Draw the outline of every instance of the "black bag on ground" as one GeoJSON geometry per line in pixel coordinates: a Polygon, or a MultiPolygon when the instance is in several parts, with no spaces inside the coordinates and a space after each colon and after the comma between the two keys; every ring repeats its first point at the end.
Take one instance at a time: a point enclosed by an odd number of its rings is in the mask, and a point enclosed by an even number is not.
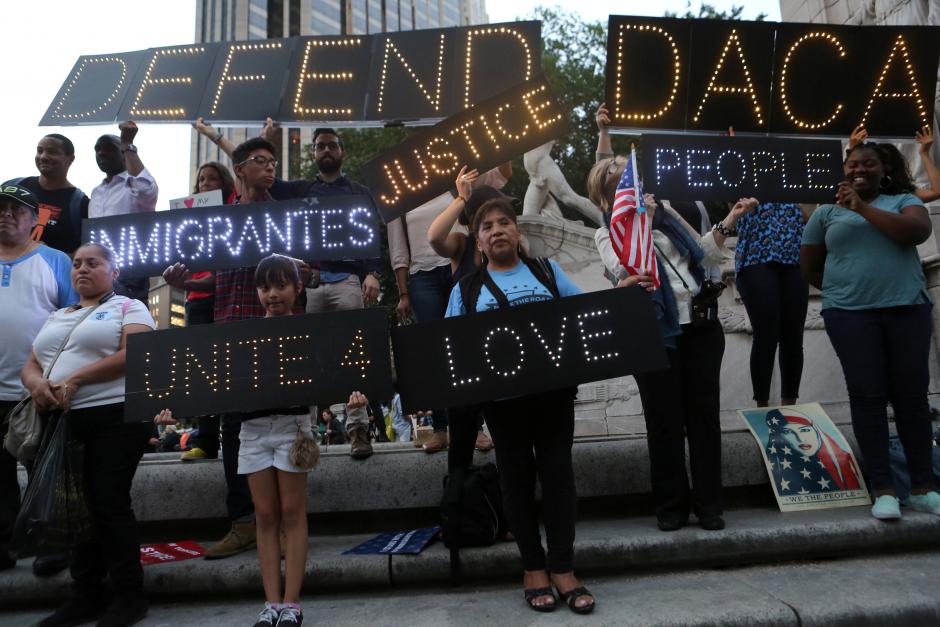
{"type": "Polygon", "coordinates": [[[497,468],[494,464],[489,463],[481,467],[473,466],[455,470],[444,478],[444,487],[441,508],[442,538],[445,544],[450,550],[451,577],[459,581],[460,571],[459,548],[493,545],[503,535],[506,528],[497,468]]]}
{"type": "Polygon", "coordinates": [[[80,443],[69,440],[67,414],[54,414],[50,420],[15,523],[11,548],[18,558],[49,553],[61,552],[92,536],[92,522],[85,498],[82,467],[84,447],[80,443]]]}

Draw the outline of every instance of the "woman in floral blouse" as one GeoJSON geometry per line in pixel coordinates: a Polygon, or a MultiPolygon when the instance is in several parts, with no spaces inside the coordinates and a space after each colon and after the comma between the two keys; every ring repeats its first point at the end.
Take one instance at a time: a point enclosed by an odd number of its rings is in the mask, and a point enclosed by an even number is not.
{"type": "Polygon", "coordinates": [[[808,285],[800,275],[800,245],[806,216],[798,205],[791,203],[764,203],[752,213],[742,216],[737,223],[738,239],[735,260],[737,289],[743,301],[753,328],[753,339],[750,358],[750,369],[754,399],[758,406],[768,406],[775,353],[779,350],[781,405],[795,404],[798,396],[803,364],[803,330],[807,312],[808,285]]]}

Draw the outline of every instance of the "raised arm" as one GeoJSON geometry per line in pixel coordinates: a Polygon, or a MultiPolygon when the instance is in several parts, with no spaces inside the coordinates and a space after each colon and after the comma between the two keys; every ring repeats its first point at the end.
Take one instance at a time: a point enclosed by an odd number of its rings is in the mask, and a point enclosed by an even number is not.
{"type": "Polygon", "coordinates": [[[465,165],[460,171],[456,180],[458,195],[441,214],[436,217],[429,227],[427,233],[430,246],[439,256],[451,259],[457,259],[462,255],[464,246],[466,242],[466,236],[452,231],[471,194],[473,181],[477,178],[478,173],[475,169],[468,172],[465,165]]]}
{"type": "Polygon", "coordinates": [[[610,121],[608,109],[606,107],[606,103],[601,103],[598,108],[595,115],[595,120],[598,127],[598,142],[596,152],[596,161],[600,160],[614,155],[608,128],[610,121]]]}
{"type": "Polygon", "coordinates": [[[204,121],[203,117],[199,117],[192,125],[195,130],[201,135],[205,136],[209,141],[215,144],[231,159],[236,146],[224,136],[221,130],[218,130],[209,123],[204,121]]]}
{"type": "Polygon", "coordinates": [[[918,188],[914,193],[919,199],[925,203],[940,199],[940,170],[930,157],[930,150],[934,140],[932,127],[926,126],[915,134],[916,139],[919,145],[919,155],[927,173],[930,186],[929,189],[918,188]]]}

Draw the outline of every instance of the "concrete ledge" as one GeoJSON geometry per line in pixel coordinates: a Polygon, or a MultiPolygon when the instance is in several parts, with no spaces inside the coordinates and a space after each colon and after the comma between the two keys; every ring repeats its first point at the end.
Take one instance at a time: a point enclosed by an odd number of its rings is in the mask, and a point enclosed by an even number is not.
{"type": "MultiPolygon", "coordinates": [[[[377,445],[373,457],[362,461],[350,459],[348,445],[333,446],[322,456],[320,464],[308,477],[308,511],[314,514],[401,510],[438,507],[442,494],[442,480],[447,471],[445,453],[430,455],[408,444],[377,445]]],[[[175,454],[147,455],[137,471],[132,490],[132,498],[137,519],[144,522],[226,519],[224,478],[221,460],[185,463],[175,454]]],[[[647,494],[650,490],[649,459],[645,434],[578,438],[573,448],[573,461],[579,497],[592,497],[647,494]]],[[[722,438],[723,480],[726,487],[763,485],[769,482],[758,445],[734,415],[726,412],[722,419],[725,430],[722,438]]],[[[479,464],[495,461],[495,453],[476,453],[475,462],[479,464]]],[[[850,428],[841,427],[852,446],[855,439],[850,428]]],[[[26,474],[21,470],[19,479],[25,490],[26,474]]]]}
{"type": "MultiPolygon", "coordinates": [[[[576,563],[581,574],[626,573],[660,570],[684,570],[706,567],[771,563],[785,561],[885,553],[907,550],[940,550],[940,517],[905,510],[904,520],[893,524],[874,520],[865,507],[783,514],[770,510],[740,510],[727,513],[728,529],[718,532],[706,532],[693,525],[671,534],[658,531],[653,517],[580,521],[578,528],[576,563]]],[[[395,585],[432,586],[447,582],[449,575],[449,553],[441,543],[435,543],[418,556],[348,556],[341,553],[372,536],[366,535],[312,537],[305,579],[305,590],[344,590],[360,591],[395,585]]],[[[209,561],[199,559],[144,567],[146,588],[152,596],[178,599],[217,596],[257,595],[262,585],[254,551],[223,560],[209,561]]],[[[3,605],[32,605],[57,601],[66,592],[68,583],[67,572],[50,579],[37,579],[30,573],[30,560],[22,560],[16,568],[0,573],[0,599],[3,605]]],[[[493,546],[460,551],[466,579],[490,581],[517,577],[521,566],[514,542],[503,542],[493,546]]]]}

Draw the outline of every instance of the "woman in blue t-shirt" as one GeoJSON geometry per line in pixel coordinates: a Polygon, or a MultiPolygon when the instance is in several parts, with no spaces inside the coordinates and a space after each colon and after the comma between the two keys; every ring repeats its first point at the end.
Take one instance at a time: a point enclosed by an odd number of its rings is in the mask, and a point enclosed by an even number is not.
{"type": "Polygon", "coordinates": [[[839,184],[835,203],[818,207],[805,227],[801,249],[801,267],[805,280],[822,290],[822,314],[828,334],[842,364],[850,400],[853,427],[876,498],[871,514],[885,520],[901,518],[889,465],[887,403],[892,402],[897,430],[905,450],[912,487],[911,503],[914,509],[940,515],[940,495],[934,490],[931,466],[931,417],[927,398],[929,377],[928,362],[932,324],[932,305],[926,291],[925,277],[916,247],[931,235],[932,225],[923,203],[911,193],[914,188],[905,164],[896,162],[882,145],[862,142],[849,151],[844,167],[845,180],[839,184]]]}
{"type": "MultiPolygon", "coordinates": [[[[553,585],[572,611],[585,615],[594,609],[594,598],[575,576],[573,570],[576,499],[571,450],[573,441],[575,387],[489,403],[482,410],[494,442],[506,515],[523,561],[525,598],[532,609],[545,612],[555,609],[557,601],[552,591],[553,585]],[[542,515],[548,546],[547,556],[541,542],[535,497],[536,476],[541,484],[543,500],[542,515]]],[[[538,261],[525,258],[514,210],[507,199],[497,198],[485,202],[474,215],[471,226],[483,263],[451,291],[446,317],[580,294],[579,290],[553,260],[547,268],[538,261]],[[471,301],[464,303],[464,292],[471,301]]]]}

